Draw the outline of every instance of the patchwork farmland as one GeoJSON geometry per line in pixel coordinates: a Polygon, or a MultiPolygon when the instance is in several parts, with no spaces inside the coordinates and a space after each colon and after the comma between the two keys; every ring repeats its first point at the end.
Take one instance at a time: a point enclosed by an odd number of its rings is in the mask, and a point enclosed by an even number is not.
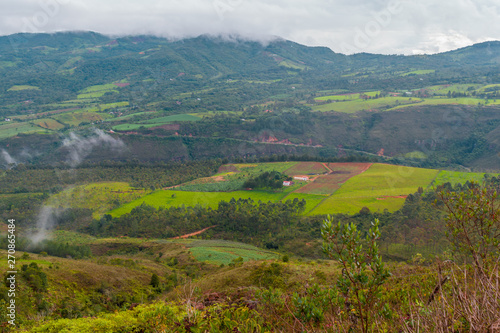
{"type": "Polygon", "coordinates": [[[366,207],[372,211],[395,211],[402,207],[408,194],[415,193],[420,186],[425,190],[431,190],[436,186],[447,182],[456,183],[471,180],[479,181],[484,178],[484,174],[446,171],[381,164],[361,163],[280,162],[275,163],[231,164],[222,166],[217,175],[182,184],[178,187],[156,191],[126,203],[108,213],[115,217],[128,213],[134,208],[144,203],[156,207],[194,206],[199,205],[216,209],[221,201],[228,201],[239,198],[265,202],[274,202],[297,199],[306,201],[304,215],[317,215],[341,213],[354,214],[359,212],[361,208],[366,207]],[[294,180],[295,184],[277,191],[267,190],[244,190],[240,188],[244,180],[264,172],[273,170],[283,172],[289,176],[308,175],[309,181],[294,180]]]}

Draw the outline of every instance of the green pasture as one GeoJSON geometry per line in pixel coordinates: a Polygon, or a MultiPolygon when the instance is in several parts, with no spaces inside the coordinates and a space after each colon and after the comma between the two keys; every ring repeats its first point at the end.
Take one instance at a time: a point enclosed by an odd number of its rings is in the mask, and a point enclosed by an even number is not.
{"type": "Polygon", "coordinates": [[[31,133],[40,132],[45,133],[46,131],[37,126],[33,125],[32,123],[26,122],[8,122],[0,125],[0,139],[12,137],[17,135],[20,133],[31,133]]]}
{"type": "Polygon", "coordinates": [[[132,124],[128,123],[126,124],[122,124],[113,126],[112,129],[117,131],[121,131],[136,130],[140,128],[150,128],[159,126],[159,124],[132,124]]]}
{"type": "Polygon", "coordinates": [[[144,203],[157,208],[162,207],[175,207],[182,206],[191,207],[199,205],[216,209],[220,201],[229,201],[233,198],[237,200],[238,198],[246,199],[251,198],[256,202],[260,201],[265,202],[277,202],[286,196],[287,192],[255,191],[257,190],[247,191],[221,192],[193,192],[169,190],[160,190],[135,200],[109,212],[114,218],[130,212],[134,208],[144,203]]]}
{"type": "Polygon", "coordinates": [[[364,110],[369,110],[373,109],[386,108],[397,106],[400,104],[408,104],[413,105],[421,101],[421,99],[408,97],[383,97],[383,98],[363,100],[361,99],[356,99],[352,101],[342,101],[336,102],[320,105],[313,106],[313,111],[320,111],[324,112],[331,111],[347,113],[352,113],[364,110]]]}
{"type": "Polygon", "coordinates": [[[404,202],[405,198],[393,198],[396,196],[405,196],[417,191],[419,186],[426,188],[434,179],[438,175],[438,170],[425,169],[391,165],[385,164],[374,164],[366,171],[348,180],[331,196],[324,201],[310,213],[315,215],[335,213],[357,213],[361,208],[365,206],[372,210],[380,210],[387,209],[390,211],[394,211],[400,208],[404,202]]]}

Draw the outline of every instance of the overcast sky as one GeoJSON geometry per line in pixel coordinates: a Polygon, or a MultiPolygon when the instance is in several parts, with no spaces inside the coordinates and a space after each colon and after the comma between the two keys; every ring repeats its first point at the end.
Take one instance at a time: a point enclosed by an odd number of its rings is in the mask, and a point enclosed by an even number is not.
{"type": "Polygon", "coordinates": [[[236,34],[265,41],[272,36],[277,36],[310,46],[326,46],[337,52],[346,53],[365,52],[391,54],[435,53],[449,50],[488,40],[500,40],[500,0],[162,0],[2,0],[0,7],[0,36],[20,32],[47,32],[73,30],[89,30],[113,35],[150,34],[174,38],[191,37],[203,34],[236,34]]]}

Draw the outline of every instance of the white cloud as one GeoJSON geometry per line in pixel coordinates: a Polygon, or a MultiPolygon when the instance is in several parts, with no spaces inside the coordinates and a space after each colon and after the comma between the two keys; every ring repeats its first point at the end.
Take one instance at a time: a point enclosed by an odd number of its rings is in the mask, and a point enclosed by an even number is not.
{"type": "Polygon", "coordinates": [[[312,0],[308,1],[288,0],[267,1],[263,0],[114,0],[19,0],[0,4],[0,34],[4,35],[22,31],[39,32],[70,30],[90,30],[113,35],[148,34],[179,38],[196,36],[202,34],[239,34],[251,36],[275,35],[308,45],[318,45],[327,46],[338,52],[344,51],[350,45],[353,52],[392,53],[439,52],[486,40],[500,39],[500,6],[496,0],[362,0],[312,0]],[[401,3],[401,10],[393,13],[389,10],[395,1],[401,3]]]}

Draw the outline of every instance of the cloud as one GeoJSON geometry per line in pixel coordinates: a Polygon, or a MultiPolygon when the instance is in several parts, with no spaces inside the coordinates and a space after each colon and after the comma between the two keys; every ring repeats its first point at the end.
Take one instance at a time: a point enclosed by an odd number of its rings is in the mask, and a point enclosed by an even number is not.
{"type": "Polygon", "coordinates": [[[500,4],[495,0],[444,0],[438,2],[434,0],[312,0],[308,1],[288,0],[276,0],[271,2],[262,0],[182,0],[161,1],[157,0],[109,0],[105,1],[91,0],[20,0],[3,4],[0,14],[0,34],[8,34],[21,31],[36,32],[45,32],[67,30],[90,30],[113,35],[150,34],[173,38],[193,37],[202,34],[238,34],[256,39],[270,39],[262,36],[278,36],[308,45],[327,46],[338,52],[342,51],[342,44],[355,45],[356,33],[374,26],[378,16],[396,3],[401,5],[402,11],[391,15],[389,24],[385,25],[364,44],[360,51],[376,53],[391,53],[436,52],[462,46],[466,43],[471,43],[500,38],[500,4]],[[442,46],[436,47],[437,36],[450,36],[442,46]]]}
{"type": "Polygon", "coordinates": [[[75,167],[83,161],[83,159],[89,155],[95,147],[103,146],[113,151],[120,151],[125,148],[125,144],[120,139],[116,139],[109,135],[104,133],[102,130],[96,129],[94,132],[94,136],[86,138],[81,137],[72,132],[69,137],[63,140],[63,145],[69,152],[67,162],[71,167],[75,167]]]}

